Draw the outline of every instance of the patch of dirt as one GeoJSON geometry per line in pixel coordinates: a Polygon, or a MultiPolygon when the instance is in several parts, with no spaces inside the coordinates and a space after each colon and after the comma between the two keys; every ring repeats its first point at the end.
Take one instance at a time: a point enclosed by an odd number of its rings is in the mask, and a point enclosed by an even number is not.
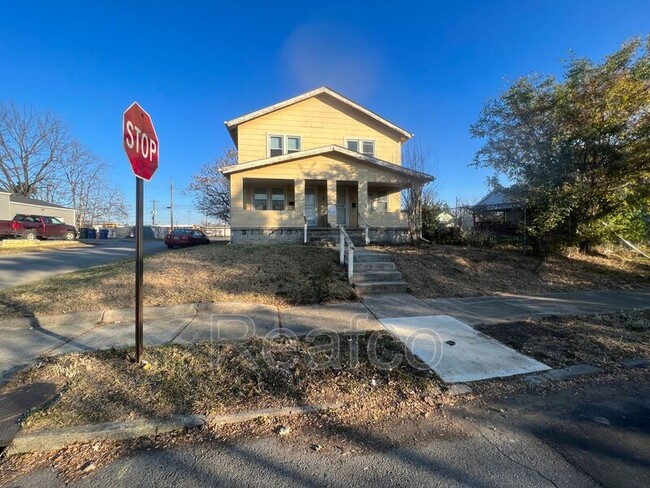
{"type": "Polygon", "coordinates": [[[631,289],[650,285],[650,261],[639,256],[618,248],[596,255],[585,255],[574,252],[549,257],[543,261],[531,256],[523,256],[520,251],[445,245],[432,245],[420,247],[402,246],[371,247],[374,251],[390,253],[414,295],[423,298],[432,298],[456,296],[465,297],[469,296],[492,295],[498,293],[529,294],[592,289],[631,289]]]}
{"type": "Polygon", "coordinates": [[[618,369],[622,360],[644,358],[650,359],[650,310],[636,312],[627,312],[579,317],[554,317],[503,324],[476,326],[477,330],[491,336],[509,346],[554,368],[561,368],[575,364],[585,363],[608,369],[618,369]]]}

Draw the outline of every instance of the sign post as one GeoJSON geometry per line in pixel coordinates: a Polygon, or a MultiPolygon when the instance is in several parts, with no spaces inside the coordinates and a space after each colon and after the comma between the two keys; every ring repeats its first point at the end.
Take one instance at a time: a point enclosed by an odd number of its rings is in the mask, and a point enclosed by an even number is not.
{"type": "Polygon", "coordinates": [[[144,256],[143,233],[144,211],[144,180],[149,181],[157,169],[159,150],[158,139],[150,116],[135,101],[123,114],[123,141],[125,150],[136,178],[136,230],[135,234],[136,242],[135,293],[135,359],[137,363],[141,362],[143,346],[143,260],[144,256]]]}

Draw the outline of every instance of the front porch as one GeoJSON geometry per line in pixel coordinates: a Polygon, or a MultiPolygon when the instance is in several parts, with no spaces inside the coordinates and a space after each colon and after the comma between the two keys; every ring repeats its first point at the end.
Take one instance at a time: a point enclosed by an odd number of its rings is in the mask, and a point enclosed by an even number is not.
{"type": "Polygon", "coordinates": [[[233,207],[233,229],[263,229],[302,228],[306,224],[309,230],[320,231],[342,227],[347,229],[384,228],[399,228],[406,227],[406,220],[401,208],[401,188],[398,184],[383,182],[367,182],[355,180],[332,180],[310,179],[299,180],[260,178],[243,178],[240,202],[232,201],[238,207],[233,207]]]}

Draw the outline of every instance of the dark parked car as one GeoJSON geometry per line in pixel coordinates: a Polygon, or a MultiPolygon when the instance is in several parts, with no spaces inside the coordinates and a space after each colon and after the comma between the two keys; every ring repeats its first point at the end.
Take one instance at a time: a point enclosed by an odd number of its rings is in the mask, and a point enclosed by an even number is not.
{"type": "Polygon", "coordinates": [[[165,243],[170,250],[175,246],[186,247],[211,243],[209,239],[202,231],[193,229],[181,229],[175,229],[165,237],[165,243]]]}

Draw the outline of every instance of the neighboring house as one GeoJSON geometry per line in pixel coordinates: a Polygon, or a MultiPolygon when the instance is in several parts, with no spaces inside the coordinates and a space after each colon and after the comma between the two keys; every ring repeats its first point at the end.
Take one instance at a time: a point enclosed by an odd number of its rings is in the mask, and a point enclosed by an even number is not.
{"type": "Polygon", "coordinates": [[[230,178],[231,198],[231,227],[232,243],[275,242],[297,243],[303,241],[305,222],[309,233],[329,229],[330,235],[336,236],[335,228],[342,226],[350,230],[369,226],[371,240],[396,242],[407,239],[407,215],[401,211],[401,193],[410,178],[426,183],[432,176],[401,167],[402,144],[411,138],[412,134],[334,91],[323,87],[229,121],[225,123],[238,151],[238,164],[223,168],[222,172],[230,178]]]}
{"type": "Polygon", "coordinates": [[[454,225],[454,216],[449,213],[445,211],[441,211],[436,217],[436,221],[438,222],[438,226],[441,228],[446,228],[453,227],[454,225]]]}
{"type": "Polygon", "coordinates": [[[474,230],[488,232],[496,234],[506,235],[515,234],[517,231],[520,223],[524,222],[525,216],[525,209],[523,204],[509,200],[505,195],[499,192],[493,191],[484,197],[475,204],[470,207],[473,215],[474,225],[474,230]]]}
{"type": "Polygon", "coordinates": [[[69,208],[41,200],[21,196],[4,192],[0,192],[0,220],[11,220],[16,214],[39,215],[55,217],[67,224],[72,225],[76,225],[75,217],[76,213],[74,209],[69,208]]]}

